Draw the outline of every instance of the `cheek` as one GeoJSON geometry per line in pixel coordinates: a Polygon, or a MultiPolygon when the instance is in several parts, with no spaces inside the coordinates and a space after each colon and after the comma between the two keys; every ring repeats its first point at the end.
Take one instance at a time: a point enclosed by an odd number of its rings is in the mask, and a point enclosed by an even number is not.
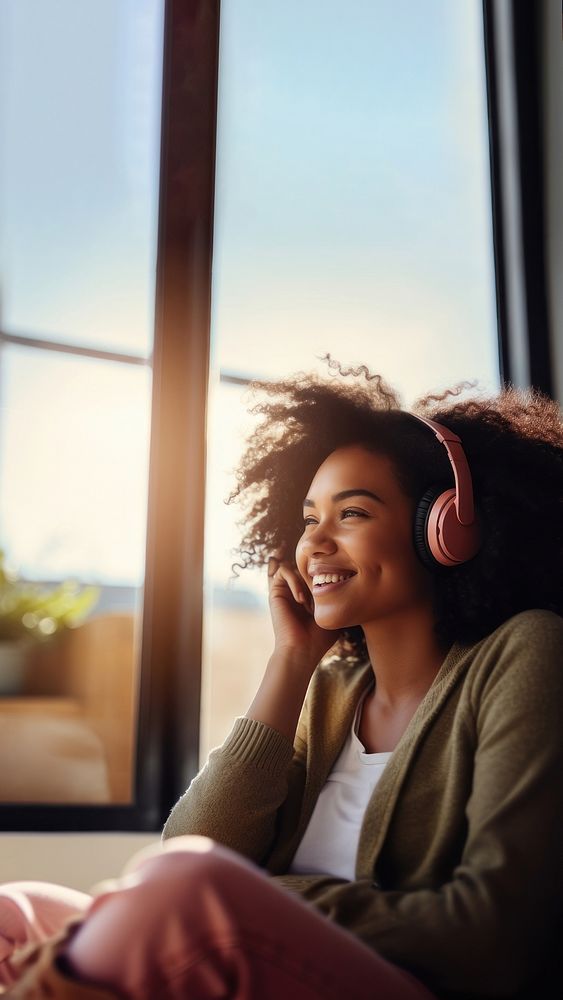
{"type": "Polygon", "coordinates": [[[302,549],[303,538],[303,534],[298,541],[295,550],[295,561],[297,565],[299,572],[303,575],[304,570],[306,574],[306,569],[307,561],[306,557],[302,549]]]}
{"type": "Polygon", "coordinates": [[[395,531],[389,531],[379,536],[377,546],[374,545],[374,566],[380,567],[383,571],[396,569],[401,572],[418,576],[418,571],[421,565],[416,554],[409,524],[399,532],[395,531]]]}
{"type": "Polygon", "coordinates": [[[424,566],[417,555],[415,548],[413,539],[409,537],[405,541],[401,551],[397,556],[397,564],[400,568],[404,579],[408,582],[408,586],[413,592],[421,595],[428,592],[430,573],[424,566]]]}

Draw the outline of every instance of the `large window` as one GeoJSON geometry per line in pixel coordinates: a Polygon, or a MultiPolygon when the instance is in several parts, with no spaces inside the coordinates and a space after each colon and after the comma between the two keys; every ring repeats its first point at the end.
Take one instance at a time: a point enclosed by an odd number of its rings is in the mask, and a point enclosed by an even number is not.
{"type": "Polygon", "coordinates": [[[11,574],[56,596],[24,611],[26,675],[15,693],[0,692],[1,810],[6,830],[27,825],[156,829],[210,747],[223,739],[235,715],[246,712],[273,643],[263,574],[249,570],[230,582],[239,511],[225,505],[244,437],[251,429],[247,381],[304,370],[327,371],[322,355],[377,370],[401,392],[407,408],[418,394],[474,378],[486,392],[499,386],[498,304],[499,198],[490,188],[489,131],[494,75],[489,74],[488,116],[483,9],[492,27],[491,0],[392,0],[224,2],[218,50],[219,0],[5,0],[0,5],[0,285],[0,586],[0,679],[9,666],[11,574]],[[90,597],[83,619],[63,621],[66,606],[90,597]]]}

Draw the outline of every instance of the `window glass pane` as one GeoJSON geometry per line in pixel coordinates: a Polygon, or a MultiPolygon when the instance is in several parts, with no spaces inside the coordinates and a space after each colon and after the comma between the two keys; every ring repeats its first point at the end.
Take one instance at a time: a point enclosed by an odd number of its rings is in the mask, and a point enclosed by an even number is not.
{"type": "Polygon", "coordinates": [[[150,370],[144,367],[62,355],[34,349],[4,346],[1,354],[0,491],[0,540],[7,562],[1,565],[21,578],[0,583],[0,749],[6,763],[0,776],[0,801],[109,803],[131,801],[143,577],[146,527],[150,401],[150,370]],[[82,609],[80,594],[92,595],[82,609]],[[74,623],[63,616],[81,613],[74,623]]]}
{"type": "Polygon", "coordinates": [[[159,160],[163,0],[10,0],[0,3],[0,129],[2,156],[0,175],[0,270],[2,285],[2,328],[5,332],[146,355],[152,350],[159,160]]]}
{"type": "MultiPolygon", "coordinates": [[[[261,4],[259,18],[252,0],[239,0],[222,8],[214,252],[213,319],[214,388],[210,400],[210,493],[208,498],[205,699],[202,753],[223,737],[233,715],[246,711],[255,682],[248,655],[258,656],[263,671],[272,641],[264,637],[260,651],[248,637],[250,615],[266,636],[266,578],[261,576],[261,610],[239,610],[243,595],[255,591],[257,572],[245,571],[229,593],[231,529],[225,530],[223,543],[212,529],[223,522],[223,501],[233,483],[228,477],[227,444],[239,405],[236,389],[217,383],[218,370],[269,377],[300,370],[328,371],[317,358],[328,352],[344,363],[366,363],[400,390],[407,407],[418,394],[476,377],[484,388],[495,389],[499,379],[496,331],[481,3],[477,0],[432,0],[422,5],[406,0],[353,0],[344,6],[332,0],[261,4]],[[214,461],[225,470],[221,487],[214,461]],[[221,733],[212,720],[225,719],[221,733]]],[[[235,439],[228,453],[230,466],[237,447],[235,439]]]]}
{"type": "Polygon", "coordinates": [[[203,652],[204,680],[201,738],[202,755],[222,741],[235,714],[246,710],[264,670],[264,654],[272,644],[273,632],[267,610],[267,589],[261,574],[255,571],[246,571],[237,581],[232,570],[231,550],[237,543],[238,537],[233,506],[223,503],[233,484],[231,473],[240,455],[241,439],[251,431],[253,420],[246,411],[247,392],[239,386],[216,384],[211,389],[208,422],[208,456],[206,486],[206,517],[205,548],[206,582],[204,608],[203,652]]]}
{"type": "Polygon", "coordinates": [[[148,367],[77,357],[26,348],[5,346],[1,353],[0,380],[3,419],[0,423],[0,537],[9,557],[28,578],[59,579],[69,575],[105,584],[139,587],[143,582],[146,517],[151,373],[148,367]]]}
{"type": "Polygon", "coordinates": [[[7,0],[0,5],[0,213],[0,274],[2,298],[0,341],[0,751],[4,765],[0,778],[0,802],[125,803],[132,802],[144,576],[156,259],[164,0],[7,0]],[[124,363],[44,349],[46,339],[94,351],[139,354],[147,363],[124,363]],[[38,347],[18,346],[5,335],[35,337],[38,347]]]}

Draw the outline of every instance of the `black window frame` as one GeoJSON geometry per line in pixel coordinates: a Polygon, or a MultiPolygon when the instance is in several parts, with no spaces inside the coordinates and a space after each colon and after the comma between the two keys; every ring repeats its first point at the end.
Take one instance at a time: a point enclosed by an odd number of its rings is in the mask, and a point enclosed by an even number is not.
{"type": "MultiPolygon", "coordinates": [[[[159,831],[175,801],[198,770],[202,653],[204,508],[206,463],[205,426],[209,364],[212,255],[220,0],[165,0],[160,186],[148,519],[134,802],[130,805],[0,804],[0,822],[7,831],[159,831]]],[[[541,7],[524,0],[509,0],[501,17],[497,0],[483,0],[484,57],[486,73],[499,360],[502,381],[537,387],[552,395],[552,365],[550,355],[546,285],[540,65],[541,7]],[[515,282],[523,282],[525,304],[517,335],[509,293],[515,282]],[[508,114],[518,156],[515,185],[507,197],[506,178],[515,149],[506,139],[508,114]],[[508,245],[519,232],[521,265],[516,268],[508,245]]],[[[67,346],[30,341],[29,346],[68,350],[67,346]]],[[[22,344],[27,339],[4,337],[22,344]]]]}
{"type": "Polygon", "coordinates": [[[542,121],[542,53],[541,49],[543,5],[522,0],[483,0],[483,18],[488,115],[499,362],[502,381],[523,388],[534,387],[553,397],[554,383],[549,322],[546,263],[544,140],[542,121]]]}

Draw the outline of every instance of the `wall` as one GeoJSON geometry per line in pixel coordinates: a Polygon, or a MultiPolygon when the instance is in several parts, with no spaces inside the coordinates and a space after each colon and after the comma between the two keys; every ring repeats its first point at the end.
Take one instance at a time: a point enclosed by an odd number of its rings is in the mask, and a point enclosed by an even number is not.
{"type": "Polygon", "coordinates": [[[0,835],[0,883],[17,880],[36,880],[57,882],[87,892],[95,883],[119,874],[128,858],[138,850],[152,843],[159,843],[159,834],[104,833],[86,834],[38,834],[17,833],[0,835]]]}

